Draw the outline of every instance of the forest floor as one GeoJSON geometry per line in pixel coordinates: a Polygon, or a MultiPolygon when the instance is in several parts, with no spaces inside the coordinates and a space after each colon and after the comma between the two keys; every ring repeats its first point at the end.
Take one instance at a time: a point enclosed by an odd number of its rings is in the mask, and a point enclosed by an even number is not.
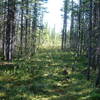
{"type": "Polygon", "coordinates": [[[44,49],[32,57],[27,57],[23,59],[16,60],[15,59],[13,63],[4,63],[4,62],[0,64],[0,100],[100,100],[100,90],[95,88],[92,82],[93,81],[88,81],[86,80],[86,76],[82,73],[81,73],[84,68],[84,58],[80,58],[79,64],[78,61],[74,66],[74,59],[71,52],[61,52],[60,50],[50,49],[44,49]],[[64,73],[65,68],[68,73],[69,74],[64,73]],[[73,66],[75,71],[72,71],[72,68],[73,66]]]}

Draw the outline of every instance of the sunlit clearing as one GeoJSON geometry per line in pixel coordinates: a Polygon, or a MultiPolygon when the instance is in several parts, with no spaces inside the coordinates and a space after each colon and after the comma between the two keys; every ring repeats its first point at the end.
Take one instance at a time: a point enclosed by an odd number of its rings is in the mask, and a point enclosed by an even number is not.
{"type": "Polygon", "coordinates": [[[50,28],[54,28],[55,26],[55,31],[58,32],[60,32],[62,27],[62,20],[60,8],[61,9],[63,5],[63,0],[49,0],[47,4],[48,12],[50,13],[46,14],[45,15],[45,22],[47,22],[50,28]]]}

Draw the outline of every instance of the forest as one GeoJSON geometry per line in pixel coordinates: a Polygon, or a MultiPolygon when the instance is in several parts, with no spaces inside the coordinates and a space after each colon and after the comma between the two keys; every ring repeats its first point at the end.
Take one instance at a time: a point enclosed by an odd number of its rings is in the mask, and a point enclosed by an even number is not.
{"type": "MultiPolygon", "coordinates": [[[[48,3],[49,0],[0,0],[0,100],[100,100],[100,0],[77,0],[78,3],[75,2],[76,0],[63,0],[63,6],[61,9],[62,15],[62,30],[59,34],[55,31],[55,27],[51,29],[48,27],[48,23],[44,23],[45,16],[44,15],[45,13],[49,13],[47,9],[44,5],[48,3]],[[69,25],[68,24],[70,20],[70,30],[68,29],[69,25]]],[[[51,4],[56,5],[57,4],[51,4]]]]}

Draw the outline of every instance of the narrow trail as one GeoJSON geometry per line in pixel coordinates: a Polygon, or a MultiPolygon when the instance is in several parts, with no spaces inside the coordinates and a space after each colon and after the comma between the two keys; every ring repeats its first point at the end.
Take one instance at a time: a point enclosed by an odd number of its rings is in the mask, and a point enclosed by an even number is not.
{"type": "Polygon", "coordinates": [[[5,66],[4,65],[0,66],[0,100],[89,100],[88,98],[93,90],[90,84],[90,82],[87,82],[85,78],[81,73],[77,72],[72,72],[71,70],[71,66],[73,62],[73,59],[70,53],[68,52],[62,52],[59,50],[44,50],[34,56],[35,57],[29,58],[28,58],[25,60],[15,61],[13,67],[4,69],[5,66]],[[64,73],[65,67],[68,74],[64,73]]]}

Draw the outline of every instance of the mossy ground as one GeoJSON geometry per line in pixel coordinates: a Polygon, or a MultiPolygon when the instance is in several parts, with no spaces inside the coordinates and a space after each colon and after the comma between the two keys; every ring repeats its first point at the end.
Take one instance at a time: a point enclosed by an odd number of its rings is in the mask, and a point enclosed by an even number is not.
{"type": "Polygon", "coordinates": [[[59,50],[52,49],[44,49],[32,57],[26,57],[26,58],[13,61],[13,63],[4,63],[0,64],[0,100],[100,100],[100,90],[95,88],[94,89],[94,85],[92,81],[88,81],[86,80],[86,76],[81,73],[81,70],[86,67],[84,63],[84,60],[80,60],[78,64],[78,62],[74,64],[74,57],[73,57],[71,52],[63,52],[59,50]],[[65,69],[65,67],[68,72],[68,75],[64,75],[63,72],[64,68],[65,69]],[[74,66],[75,71],[72,71],[72,67],[74,66]]]}

